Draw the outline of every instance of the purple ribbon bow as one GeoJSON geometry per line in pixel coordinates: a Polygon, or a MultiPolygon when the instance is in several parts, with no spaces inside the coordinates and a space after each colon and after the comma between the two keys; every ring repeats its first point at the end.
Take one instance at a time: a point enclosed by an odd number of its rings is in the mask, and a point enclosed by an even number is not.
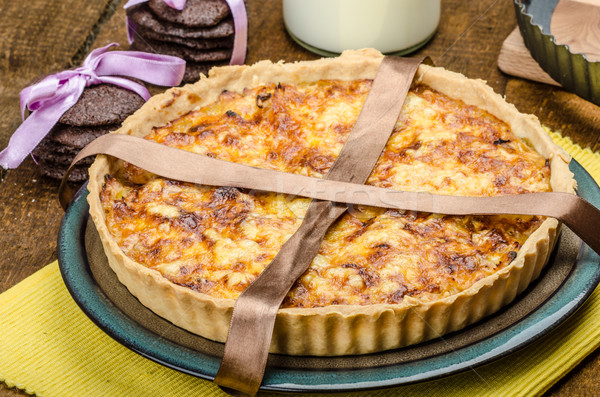
{"type": "Polygon", "coordinates": [[[64,113],[76,103],[86,86],[107,83],[119,86],[135,92],[146,100],[150,97],[148,90],[141,84],[119,76],[130,76],[156,85],[169,86],[178,85],[182,80],[185,68],[185,61],[177,57],[130,51],[115,51],[107,52],[109,48],[118,44],[112,43],[104,47],[92,51],[80,67],[74,70],[66,70],[47,77],[38,83],[23,89],[20,94],[21,116],[24,121],[12,136],[7,147],[0,154],[0,165],[4,168],[16,168],[50,131],[64,113]],[[31,111],[30,116],[25,120],[25,107],[31,111]]]}
{"type": "MultiPolygon", "coordinates": [[[[247,41],[247,17],[244,0],[226,0],[230,8],[233,17],[235,30],[234,41],[230,65],[239,65],[244,64],[245,60],[247,41]]],[[[170,7],[180,11],[185,7],[187,0],[162,0],[170,7]]],[[[127,18],[127,34],[130,45],[133,41],[133,39],[136,29],[136,25],[127,18]]],[[[123,7],[126,9],[150,0],[129,0],[123,7]]]]}

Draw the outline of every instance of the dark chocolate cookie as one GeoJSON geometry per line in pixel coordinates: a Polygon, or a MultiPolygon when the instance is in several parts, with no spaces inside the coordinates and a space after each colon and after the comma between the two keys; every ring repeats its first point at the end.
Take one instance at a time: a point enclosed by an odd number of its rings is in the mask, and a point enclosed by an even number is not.
{"type": "MultiPolygon", "coordinates": [[[[62,179],[64,176],[68,168],[68,165],[63,165],[55,163],[50,161],[40,160],[38,162],[40,170],[42,174],[55,179],[62,179]]],[[[88,179],[88,165],[81,165],[77,164],[73,169],[69,176],[68,180],[71,182],[82,182],[88,179]]]]}
{"type": "Polygon", "coordinates": [[[169,22],[181,24],[188,27],[206,27],[215,25],[231,13],[229,7],[225,0],[187,0],[186,5],[183,10],[179,11],[170,7],[162,0],[150,0],[148,3],[149,7],[158,18],[169,22]]]}
{"type": "Polygon", "coordinates": [[[140,51],[170,55],[197,62],[207,62],[227,60],[231,58],[232,50],[227,49],[198,50],[176,44],[157,41],[141,40],[139,39],[134,41],[131,48],[140,51]]]}
{"type": "Polygon", "coordinates": [[[76,104],[64,113],[59,120],[60,123],[75,126],[96,126],[120,123],[144,104],[144,99],[134,92],[111,84],[101,84],[87,87],[86,88],[76,104]]]}
{"type": "Polygon", "coordinates": [[[140,37],[144,40],[152,40],[173,43],[183,45],[192,48],[202,50],[221,48],[232,48],[234,40],[233,36],[224,38],[208,39],[195,39],[183,38],[175,36],[159,34],[153,31],[139,29],[136,33],[140,36],[136,38],[138,41],[140,37]]]}
{"type": "Polygon", "coordinates": [[[215,66],[222,66],[227,64],[227,62],[199,62],[188,61],[186,64],[186,68],[183,79],[183,83],[192,83],[198,81],[200,74],[208,75],[208,71],[215,66]]]}
{"type": "Polygon", "coordinates": [[[138,31],[155,31],[157,34],[196,39],[203,38],[222,38],[230,36],[234,34],[234,26],[232,17],[227,17],[219,23],[211,27],[203,28],[190,28],[165,21],[162,21],[155,17],[146,3],[141,4],[127,9],[127,14],[131,21],[136,24],[138,31]]]}
{"type": "Polygon", "coordinates": [[[98,137],[113,131],[119,128],[120,124],[110,124],[105,126],[87,127],[78,127],[61,124],[57,124],[51,131],[48,136],[48,139],[59,144],[69,146],[74,148],[81,149],[98,137]]]}
{"type": "Polygon", "coordinates": [[[49,139],[49,136],[45,137],[32,152],[35,157],[46,158],[51,155],[65,155],[69,156],[73,158],[78,153],[80,149],[70,146],[60,144],[49,139]]]}
{"type": "MultiPolygon", "coordinates": [[[[79,150],[73,149],[73,153],[62,153],[47,151],[48,147],[49,146],[51,147],[53,143],[51,141],[49,145],[45,145],[40,144],[34,149],[32,153],[37,162],[50,162],[56,164],[68,166],[72,162],[79,150]]],[[[93,163],[95,157],[88,157],[81,160],[78,164],[89,166],[93,163]]]]}

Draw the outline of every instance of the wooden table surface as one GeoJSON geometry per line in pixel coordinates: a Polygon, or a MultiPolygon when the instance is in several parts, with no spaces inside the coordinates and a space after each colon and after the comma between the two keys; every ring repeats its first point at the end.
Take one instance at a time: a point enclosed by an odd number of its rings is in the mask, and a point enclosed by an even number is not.
{"type": "MultiPolygon", "coordinates": [[[[0,0],[0,134],[0,149],[5,147],[11,135],[20,123],[18,94],[36,76],[53,73],[79,64],[91,49],[116,41],[127,49],[123,0],[30,0],[26,2],[0,0]]],[[[516,26],[512,1],[506,0],[442,0],[442,16],[439,29],[432,41],[418,52],[430,56],[436,64],[464,74],[469,77],[483,79],[522,112],[536,114],[543,124],[568,136],[583,147],[600,150],[600,108],[558,88],[507,76],[497,69],[497,58],[503,41],[516,26]]],[[[63,212],[56,198],[58,182],[41,175],[29,157],[18,169],[3,172],[0,178],[0,292],[4,291],[57,258],[56,238],[63,212]]],[[[249,32],[247,63],[251,64],[262,59],[293,61],[318,58],[293,42],[284,31],[280,0],[248,0],[249,32]]],[[[559,396],[600,395],[600,353],[596,351],[551,389],[546,395],[559,396]]],[[[0,396],[18,396],[26,394],[0,383],[0,396]]]]}

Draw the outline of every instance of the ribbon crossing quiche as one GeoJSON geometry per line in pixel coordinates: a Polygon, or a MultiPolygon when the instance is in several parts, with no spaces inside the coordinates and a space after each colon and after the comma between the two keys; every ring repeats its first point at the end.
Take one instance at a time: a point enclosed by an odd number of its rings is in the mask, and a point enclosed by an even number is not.
{"type": "MultiPolygon", "coordinates": [[[[532,216],[454,216],[353,206],[329,229],[313,263],[289,292],[278,313],[270,351],[298,355],[336,355],[368,353],[413,344],[463,328],[511,302],[541,272],[554,245],[559,224],[555,219],[532,216]]],[[[121,281],[146,306],[177,325],[209,339],[224,342],[236,297],[259,275],[301,223],[310,199],[225,187],[211,187],[164,179],[119,160],[99,156],[90,170],[90,213],[101,237],[110,265],[121,281]]],[[[116,131],[219,159],[322,179],[334,162],[354,124],[369,91],[382,55],[373,50],[348,51],[337,58],[287,64],[264,61],[251,66],[231,66],[213,69],[208,78],[152,98],[116,131]]],[[[437,67],[420,66],[391,136],[367,183],[378,187],[452,195],[487,196],[547,191],[573,192],[575,182],[568,168],[569,157],[553,144],[534,116],[521,114],[484,83],[437,67]]]]}

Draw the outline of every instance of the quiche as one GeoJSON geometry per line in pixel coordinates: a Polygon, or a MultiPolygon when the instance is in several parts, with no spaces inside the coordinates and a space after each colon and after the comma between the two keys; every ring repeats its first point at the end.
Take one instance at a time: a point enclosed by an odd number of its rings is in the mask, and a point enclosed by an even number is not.
{"type": "MultiPolygon", "coordinates": [[[[460,329],[492,313],[513,300],[541,273],[555,243],[559,225],[556,219],[533,216],[452,216],[353,205],[328,231],[317,255],[289,292],[278,312],[270,352],[297,355],[332,355],[363,354],[418,343],[460,329]]],[[[235,299],[264,269],[299,226],[311,200],[300,197],[225,187],[212,187],[165,179],[114,158],[99,155],[90,170],[89,195],[90,213],[101,238],[110,265],[124,285],[148,308],[186,330],[216,341],[225,342],[235,299]]],[[[340,57],[287,64],[264,61],[253,65],[216,68],[194,85],[176,88],[152,98],[114,133],[129,134],[203,155],[252,166],[323,178],[334,162],[354,124],[369,91],[382,55],[375,50],[345,51],[340,57]]],[[[420,65],[391,136],[366,184],[392,189],[467,196],[490,196],[546,191],[574,192],[575,181],[568,168],[569,157],[552,143],[535,116],[521,114],[484,83],[441,68],[420,65]]]]}

